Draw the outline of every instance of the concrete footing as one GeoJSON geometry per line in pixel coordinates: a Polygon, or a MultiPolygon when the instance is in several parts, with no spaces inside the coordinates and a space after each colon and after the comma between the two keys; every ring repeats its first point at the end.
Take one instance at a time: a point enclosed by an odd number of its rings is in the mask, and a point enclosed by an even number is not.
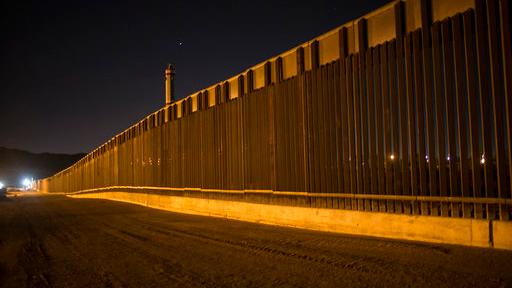
{"type": "Polygon", "coordinates": [[[83,198],[100,198],[132,203],[154,208],[183,213],[221,217],[246,221],[332,232],[389,238],[481,247],[491,247],[512,250],[512,222],[482,220],[478,219],[457,218],[426,216],[417,216],[398,214],[334,209],[312,208],[259,204],[243,202],[207,199],[187,197],[131,192],[109,191],[68,195],[72,197],[83,198]]]}
{"type": "Polygon", "coordinates": [[[495,249],[496,248],[512,250],[512,222],[498,221],[492,221],[492,238],[495,249]]]}

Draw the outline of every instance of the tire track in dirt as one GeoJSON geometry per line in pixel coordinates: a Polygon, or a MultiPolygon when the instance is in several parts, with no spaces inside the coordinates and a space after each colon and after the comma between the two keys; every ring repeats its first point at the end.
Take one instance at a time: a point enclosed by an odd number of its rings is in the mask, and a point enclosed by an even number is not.
{"type": "Polygon", "coordinates": [[[135,254],[139,257],[144,258],[148,258],[158,263],[154,265],[153,270],[157,273],[159,277],[165,277],[168,279],[178,283],[180,287],[216,287],[216,285],[212,283],[207,279],[192,271],[188,271],[179,262],[171,260],[161,255],[152,249],[150,248],[160,246],[150,242],[154,242],[154,239],[141,235],[140,229],[133,232],[121,227],[125,225],[114,225],[106,221],[90,216],[85,216],[88,220],[96,222],[96,226],[101,227],[101,233],[116,239],[123,244],[123,250],[128,253],[135,254]]]}
{"type": "MultiPolygon", "coordinates": [[[[157,226],[144,225],[144,221],[140,219],[131,219],[126,221],[128,224],[123,226],[125,229],[134,223],[139,222],[138,225],[146,230],[152,231],[169,236],[174,239],[178,237],[182,238],[187,237],[192,238],[196,241],[200,241],[209,246],[213,243],[220,244],[221,247],[226,246],[239,248],[246,253],[251,254],[257,257],[263,256],[280,257],[290,258],[302,262],[308,262],[323,265],[331,266],[335,268],[346,270],[345,273],[356,272],[374,276],[387,274],[391,271],[399,271],[399,274],[410,277],[414,275],[415,279],[422,279],[436,272],[435,270],[430,271],[421,274],[415,273],[417,266],[405,267],[381,258],[368,256],[362,257],[348,253],[337,251],[333,254],[338,257],[318,256],[305,253],[287,251],[286,249],[272,247],[272,243],[265,245],[258,245],[244,241],[237,241],[230,239],[214,237],[203,234],[195,233],[185,230],[179,230],[174,227],[171,229],[163,229],[157,228],[157,226]]],[[[316,247],[306,247],[302,250],[315,250],[316,247]]],[[[425,266],[420,271],[425,272],[425,266]]],[[[225,247],[223,249],[232,249],[225,247]]]]}
{"type": "Polygon", "coordinates": [[[71,199],[59,196],[20,197],[0,210],[0,231],[13,231],[0,237],[0,287],[2,278],[8,277],[4,287],[224,287],[271,287],[275,286],[298,287],[365,287],[369,286],[416,287],[498,287],[512,284],[512,276],[507,268],[512,261],[512,254],[500,251],[367,238],[248,223],[230,220],[165,212],[123,203],[100,200],[71,199]],[[7,254],[14,249],[14,260],[7,254]],[[1,262],[5,255],[10,262],[1,262]]]}
{"type": "Polygon", "coordinates": [[[18,254],[18,261],[22,267],[23,270],[26,275],[27,283],[27,287],[52,287],[49,277],[48,271],[49,257],[42,239],[35,231],[34,226],[24,206],[19,204],[18,207],[27,231],[28,238],[24,243],[18,254]]]}
{"type": "MultiPolygon", "coordinates": [[[[221,238],[179,229],[161,229],[156,225],[144,225],[144,220],[134,218],[127,221],[128,224],[123,227],[127,228],[132,224],[138,222],[139,228],[163,234],[173,238],[180,237],[190,237],[203,242],[207,245],[211,245],[212,242],[227,246],[240,248],[246,252],[258,256],[264,254],[276,257],[285,257],[318,264],[332,266],[346,270],[351,270],[375,276],[389,274],[390,271],[398,271],[398,274],[410,277],[413,276],[417,279],[428,283],[428,277],[436,273],[446,279],[449,279],[450,271],[437,271],[437,269],[428,268],[421,265],[413,265],[406,267],[382,258],[368,256],[360,257],[351,253],[340,253],[340,251],[335,252],[336,257],[320,256],[304,253],[292,252],[285,249],[272,247],[272,243],[265,245],[258,245],[244,241],[237,241],[227,238],[221,238]],[[417,270],[423,273],[416,273],[417,270]]],[[[396,243],[384,241],[388,247],[415,248],[429,252],[434,252],[444,254],[449,254],[450,248],[435,246],[429,244],[400,242],[396,243]]],[[[476,276],[463,273],[461,282],[475,283],[470,280],[476,276]]],[[[289,243],[289,241],[285,241],[279,240],[284,243],[289,243]]],[[[487,278],[488,282],[493,279],[487,278]]],[[[371,240],[378,243],[378,240],[371,240]]],[[[316,247],[307,247],[310,248],[318,248],[316,247]]]]}

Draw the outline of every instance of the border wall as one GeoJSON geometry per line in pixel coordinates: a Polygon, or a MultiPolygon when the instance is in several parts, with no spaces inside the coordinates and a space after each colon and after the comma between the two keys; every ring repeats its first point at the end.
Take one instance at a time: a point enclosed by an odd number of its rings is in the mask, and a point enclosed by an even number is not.
{"type": "Polygon", "coordinates": [[[144,187],[190,191],[198,198],[216,197],[221,200],[294,206],[447,217],[509,221],[512,216],[512,140],[512,62],[510,0],[409,0],[396,1],[253,67],[227,80],[199,91],[152,114],[116,136],[67,169],[38,182],[39,189],[50,192],[83,192],[103,189],[144,187]]]}

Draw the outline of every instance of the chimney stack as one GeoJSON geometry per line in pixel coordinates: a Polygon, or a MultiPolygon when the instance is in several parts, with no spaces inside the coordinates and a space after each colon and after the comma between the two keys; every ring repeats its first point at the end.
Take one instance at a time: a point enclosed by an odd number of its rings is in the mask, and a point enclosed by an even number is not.
{"type": "Polygon", "coordinates": [[[173,102],[175,101],[174,88],[174,78],[175,72],[174,65],[170,64],[168,64],[165,70],[165,83],[166,103],[165,101],[166,106],[168,106],[173,102]]]}

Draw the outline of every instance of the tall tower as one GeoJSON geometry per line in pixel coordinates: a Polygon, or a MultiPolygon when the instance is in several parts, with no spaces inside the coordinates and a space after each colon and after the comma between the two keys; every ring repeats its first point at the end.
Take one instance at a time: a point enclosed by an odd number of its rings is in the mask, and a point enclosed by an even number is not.
{"type": "Polygon", "coordinates": [[[165,91],[166,97],[165,102],[166,106],[168,106],[173,102],[175,101],[174,88],[174,80],[175,70],[174,65],[170,64],[168,64],[165,70],[165,91]]]}

